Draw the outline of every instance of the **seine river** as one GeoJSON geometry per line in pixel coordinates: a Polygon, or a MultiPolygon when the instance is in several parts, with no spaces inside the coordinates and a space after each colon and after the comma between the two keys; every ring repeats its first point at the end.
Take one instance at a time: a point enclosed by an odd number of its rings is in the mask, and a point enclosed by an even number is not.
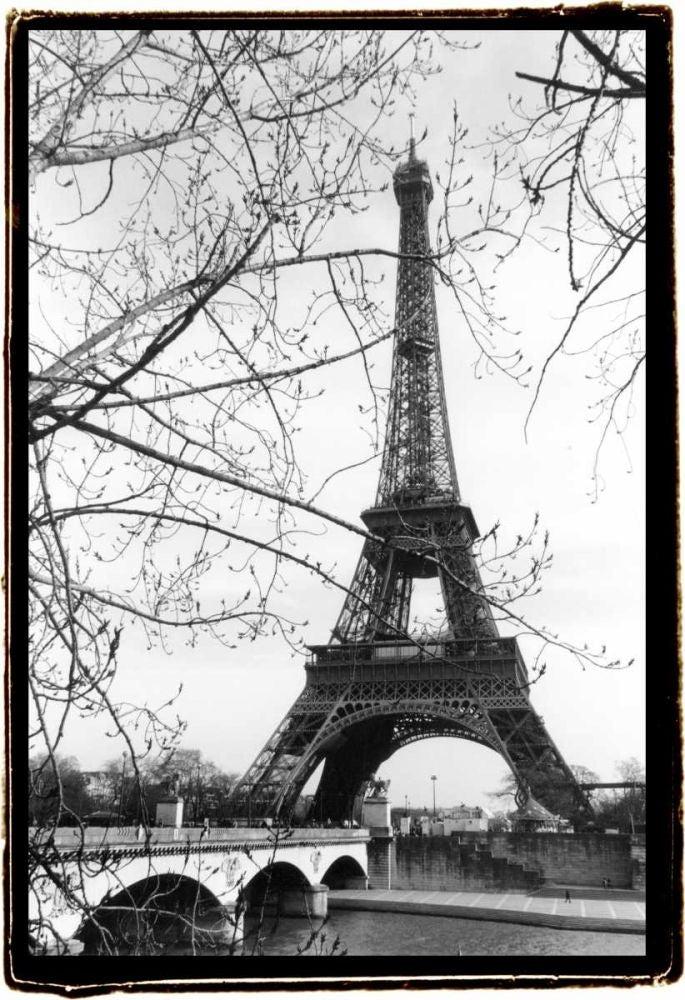
{"type": "MultiPolygon", "coordinates": [[[[244,924],[244,946],[235,950],[218,942],[213,946],[197,941],[195,951],[188,940],[167,943],[160,953],[170,955],[213,955],[232,954],[274,956],[452,956],[596,956],[645,956],[646,939],[644,935],[560,929],[525,924],[402,913],[342,910],[332,911],[324,925],[319,919],[311,923],[305,918],[265,916],[260,931],[257,917],[246,917],[244,924]],[[260,949],[255,945],[258,937],[262,940],[260,949]],[[312,928],[319,930],[312,936],[312,928]]],[[[121,948],[120,954],[129,950],[121,948]]]]}
{"type": "MultiPolygon", "coordinates": [[[[393,955],[476,955],[637,956],[645,954],[645,935],[565,930],[500,922],[384,912],[333,911],[324,927],[325,940],[319,940],[302,955],[330,954],[336,935],[340,940],[340,948],[332,953],[337,956],[345,948],[347,955],[362,956],[393,955]]],[[[273,918],[266,918],[262,930],[264,955],[295,955],[311,934],[307,919],[291,918],[282,919],[275,924],[273,918]]],[[[248,920],[245,927],[249,954],[251,924],[248,920]]]]}

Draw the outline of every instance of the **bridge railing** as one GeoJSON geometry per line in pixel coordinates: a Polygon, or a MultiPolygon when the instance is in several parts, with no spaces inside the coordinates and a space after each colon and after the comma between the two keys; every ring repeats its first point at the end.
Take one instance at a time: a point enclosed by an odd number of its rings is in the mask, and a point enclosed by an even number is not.
{"type": "MultiPolygon", "coordinates": [[[[76,850],[82,846],[91,848],[140,845],[142,850],[146,843],[146,832],[134,826],[118,827],[87,827],[83,829],[67,827],[58,828],[54,833],[32,829],[30,834],[34,841],[53,843],[56,848],[76,850]]],[[[199,844],[203,842],[248,843],[252,842],[275,841],[277,834],[276,828],[264,828],[238,827],[234,828],[210,827],[207,832],[201,827],[150,827],[150,845],[178,843],[199,844]]],[[[278,837],[282,843],[309,841],[365,841],[369,839],[369,831],[365,828],[345,828],[307,827],[278,830],[278,837]]]]}

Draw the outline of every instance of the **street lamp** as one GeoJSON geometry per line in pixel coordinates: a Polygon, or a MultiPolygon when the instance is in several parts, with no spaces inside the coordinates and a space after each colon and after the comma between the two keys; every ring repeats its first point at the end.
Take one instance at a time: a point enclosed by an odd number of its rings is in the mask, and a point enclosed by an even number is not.
{"type": "Polygon", "coordinates": [[[436,819],[436,793],[435,784],[437,780],[437,775],[431,775],[431,780],[433,784],[433,818],[436,819]]]}
{"type": "Polygon", "coordinates": [[[118,826],[121,826],[122,808],[124,795],[125,777],[126,762],[127,756],[127,751],[122,751],[122,764],[121,787],[119,799],[118,816],[118,826]]]}

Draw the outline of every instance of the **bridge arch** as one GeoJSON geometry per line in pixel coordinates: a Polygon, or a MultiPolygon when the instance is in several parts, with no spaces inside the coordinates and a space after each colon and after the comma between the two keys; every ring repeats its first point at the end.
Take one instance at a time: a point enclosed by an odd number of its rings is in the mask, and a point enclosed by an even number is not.
{"type": "Polygon", "coordinates": [[[321,881],[331,889],[356,888],[361,888],[361,883],[366,884],[366,873],[358,861],[349,855],[343,855],[334,861],[324,873],[321,881]]]}
{"type": "Polygon", "coordinates": [[[282,898],[287,893],[304,889],[312,883],[298,866],[289,862],[277,861],[268,864],[242,885],[240,894],[245,911],[248,915],[262,909],[269,912],[278,912],[282,898]]]}
{"type": "Polygon", "coordinates": [[[58,829],[53,840],[66,888],[54,887],[47,877],[33,885],[29,900],[31,928],[36,950],[56,948],[75,938],[88,945],[88,954],[126,951],[127,941],[133,954],[145,951],[144,941],[151,937],[153,944],[167,929],[164,922],[192,925],[193,950],[202,953],[203,942],[220,941],[222,954],[238,943],[246,903],[263,902],[270,889],[272,902],[282,894],[283,912],[292,915],[319,910],[321,877],[338,857],[350,855],[366,871],[366,831],[301,829],[284,831],[280,838],[265,830],[213,829],[208,837],[199,829],[152,829],[148,841],[140,842],[133,831],[127,838],[118,831],[58,829]],[[103,924],[112,926],[119,918],[124,922],[123,933],[102,933],[103,924]],[[154,924],[150,935],[138,926],[142,914],[154,924]],[[76,836],[82,837],[80,848],[74,849],[76,836]]]}
{"type": "Polygon", "coordinates": [[[151,955],[157,953],[172,945],[192,941],[199,952],[213,951],[212,942],[220,931],[225,931],[226,913],[219,900],[209,888],[201,882],[189,876],[172,872],[152,873],[129,885],[107,893],[74,936],[83,942],[85,953],[95,954],[126,953],[151,955]]]}

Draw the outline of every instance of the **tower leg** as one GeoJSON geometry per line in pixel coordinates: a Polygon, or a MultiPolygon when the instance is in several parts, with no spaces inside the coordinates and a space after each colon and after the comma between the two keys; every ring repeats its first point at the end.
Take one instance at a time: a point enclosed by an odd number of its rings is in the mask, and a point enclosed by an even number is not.
{"type": "Polygon", "coordinates": [[[325,762],[311,817],[320,823],[355,819],[364,784],[396,750],[416,740],[432,736],[449,736],[477,742],[499,753],[509,765],[520,789],[519,800],[530,794],[554,814],[590,817],[592,809],[525,692],[525,675],[515,639],[497,638],[438,643],[429,657],[427,647],[381,643],[368,646],[322,647],[322,666],[311,669],[308,685],[233,794],[233,815],[247,815],[246,802],[251,801],[251,817],[269,816],[287,821],[306,782],[321,761],[325,762]]]}

